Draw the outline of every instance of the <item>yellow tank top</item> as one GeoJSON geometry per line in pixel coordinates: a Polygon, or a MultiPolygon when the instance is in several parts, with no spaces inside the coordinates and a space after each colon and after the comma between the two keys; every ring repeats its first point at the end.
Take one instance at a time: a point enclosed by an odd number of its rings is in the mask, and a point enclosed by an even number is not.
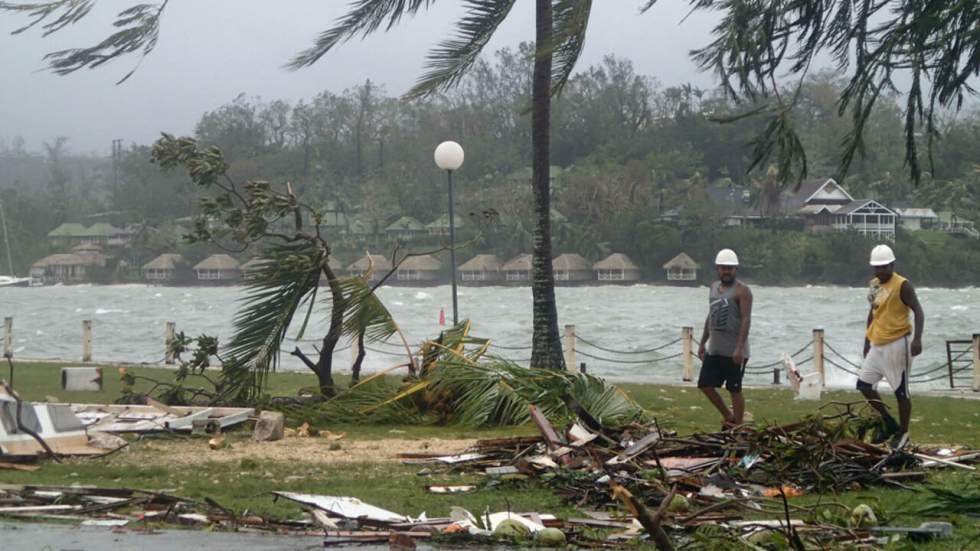
{"type": "Polygon", "coordinates": [[[867,329],[866,335],[871,344],[880,345],[890,343],[903,337],[911,332],[910,310],[902,300],[900,294],[901,288],[906,279],[894,272],[892,276],[885,284],[880,283],[876,277],[870,283],[871,287],[868,298],[871,304],[872,314],[872,320],[867,329]]]}

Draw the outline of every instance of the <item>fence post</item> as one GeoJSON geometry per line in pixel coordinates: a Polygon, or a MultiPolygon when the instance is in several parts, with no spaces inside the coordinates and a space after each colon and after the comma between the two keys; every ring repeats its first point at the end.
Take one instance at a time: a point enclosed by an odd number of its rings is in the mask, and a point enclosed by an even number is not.
{"type": "Polygon", "coordinates": [[[92,320],[82,320],[82,327],[83,332],[82,341],[82,362],[92,362],[92,320]]]}
{"type": "Polygon", "coordinates": [[[972,337],[973,383],[973,392],[980,392],[980,334],[974,334],[972,337]]]}
{"type": "Polygon", "coordinates": [[[567,370],[574,371],[576,363],[575,342],[575,325],[565,325],[564,328],[563,347],[565,364],[567,370]]]}
{"type": "Polygon", "coordinates": [[[826,384],[824,356],[824,342],[825,338],[824,329],[820,328],[813,328],[813,358],[814,366],[819,378],[821,388],[825,388],[826,384]]]}
{"type": "Polygon", "coordinates": [[[686,326],[682,328],[682,345],[683,349],[682,354],[683,367],[682,380],[686,382],[692,381],[694,376],[693,367],[693,327],[686,326]]]}
{"type": "Polygon", "coordinates": [[[12,329],[13,321],[13,317],[4,317],[4,358],[11,358],[13,354],[12,329]]]}
{"type": "Polygon", "coordinates": [[[175,363],[175,358],[171,348],[171,344],[175,339],[176,330],[175,332],[176,325],[175,322],[170,321],[165,323],[165,364],[172,365],[175,363]]]}

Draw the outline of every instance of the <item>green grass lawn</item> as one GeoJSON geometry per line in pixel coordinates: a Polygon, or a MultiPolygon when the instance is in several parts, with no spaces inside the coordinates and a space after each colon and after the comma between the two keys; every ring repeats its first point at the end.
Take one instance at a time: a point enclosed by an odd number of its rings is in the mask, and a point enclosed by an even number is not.
{"type": "MultiPolygon", "coordinates": [[[[99,486],[173,490],[177,495],[194,499],[209,497],[232,509],[282,517],[297,515],[300,509],[287,501],[273,502],[268,492],[279,490],[355,496],[367,502],[405,514],[447,515],[451,506],[462,506],[476,513],[485,510],[531,510],[569,516],[576,512],[547,489],[533,481],[446,497],[425,492],[426,484],[476,482],[481,478],[472,474],[417,475],[423,466],[408,466],[390,462],[325,463],[302,456],[275,460],[221,460],[221,453],[210,451],[205,437],[179,443],[202,458],[191,467],[170,464],[167,456],[172,437],[150,437],[133,442],[129,449],[103,459],[70,459],[61,465],[47,460],[39,471],[31,473],[0,470],[0,483],[26,484],[87,484],[99,486]]],[[[914,398],[912,439],[919,443],[961,444],[980,449],[980,401],[920,395],[914,398]]],[[[625,383],[621,388],[656,416],[661,425],[685,433],[717,430],[721,419],[695,388],[625,383]]],[[[379,454],[390,456],[398,451],[385,443],[403,440],[474,438],[536,434],[532,426],[477,430],[456,426],[391,424],[366,426],[341,421],[319,425],[318,429],[348,433],[338,453],[351,441],[377,440],[379,454]]],[[[66,392],[59,390],[61,364],[19,363],[15,375],[15,389],[28,399],[43,400],[50,396],[61,401],[99,403],[113,402],[122,388],[116,368],[104,368],[104,390],[100,392],[66,392]]],[[[799,498],[800,505],[831,501],[852,505],[863,502],[879,508],[893,524],[917,524],[923,520],[907,512],[924,498],[922,493],[881,488],[799,498]]],[[[757,424],[790,422],[817,411],[820,403],[795,400],[787,389],[746,389],[747,405],[757,424]]],[[[921,549],[968,549],[980,546],[977,520],[955,518],[957,537],[953,541],[931,543],[921,549]]],[[[270,378],[270,394],[287,396],[316,383],[312,374],[278,373],[270,378]]],[[[980,480],[974,473],[944,471],[931,476],[932,482],[952,487],[975,486],[980,480]]],[[[160,380],[170,378],[174,372],[157,368],[131,367],[128,372],[160,380]]],[[[856,392],[834,391],[825,394],[823,402],[860,400],[856,392]]],[[[235,447],[250,437],[247,426],[226,435],[235,447]]]]}

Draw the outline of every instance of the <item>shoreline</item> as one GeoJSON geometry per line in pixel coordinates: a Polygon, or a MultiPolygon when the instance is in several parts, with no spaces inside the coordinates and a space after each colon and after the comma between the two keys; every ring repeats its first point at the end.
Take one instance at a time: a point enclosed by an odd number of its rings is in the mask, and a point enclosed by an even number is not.
{"type": "MultiPolygon", "coordinates": [[[[0,289],[40,289],[63,288],[82,288],[86,287],[103,288],[117,287],[122,288],[203,289],[214,289],[247,288],[247,284],[239,282],[232,284],[181,284],[165,285],[141,282],[105,283],[85,282],[81,283],[60,283],[49,285],[0,287],[0,289]]],[[[640,288],[644,287],[690,289],[707,289],[708,284],[700,282],[688,285],[670,283],[663,281],[652,280],[624,283],[590,281],[571,284],[556,284],[555,289],[594,288],[640,288]]],[[[795,288],[814,289],[842,289],[853,290],[866,288],[866,282],[849,285],[817,282],[771,283],[761,283],[750,278],[739,278],[745,283],[757,287],[783,289],[795,288]]],[[[379,288],[428,289],[451,286],[450,281],[440,281],[420,286],[417,281],[411,284],[393,283],[383,285],[379,288]]],[[[980,289],[978,285],[947,286],[916,283],[916,291],[940,290],[951,291],[964,291],[980,289]]],[[[516,289],[525,288],[530,290],[532,286],[525,284],[488,284],[472,285],[460,282],[457,287],[473,289],[516,289]]],[[[869,274],[868,281],[872,278],[869,274]]]]}

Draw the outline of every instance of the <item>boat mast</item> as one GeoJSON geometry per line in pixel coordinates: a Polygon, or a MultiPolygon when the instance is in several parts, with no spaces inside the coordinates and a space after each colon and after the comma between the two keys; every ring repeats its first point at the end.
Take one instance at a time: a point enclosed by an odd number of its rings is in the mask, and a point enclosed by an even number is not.
{"type": "Polygon", "coordinates": [[[9,275],[15,278],[12,262],[12,257],[9,243],[8,234],[5,216],[4,214],[2,201],[0,201],[0,224],[2,228],[8,263],[9,275]]]}

